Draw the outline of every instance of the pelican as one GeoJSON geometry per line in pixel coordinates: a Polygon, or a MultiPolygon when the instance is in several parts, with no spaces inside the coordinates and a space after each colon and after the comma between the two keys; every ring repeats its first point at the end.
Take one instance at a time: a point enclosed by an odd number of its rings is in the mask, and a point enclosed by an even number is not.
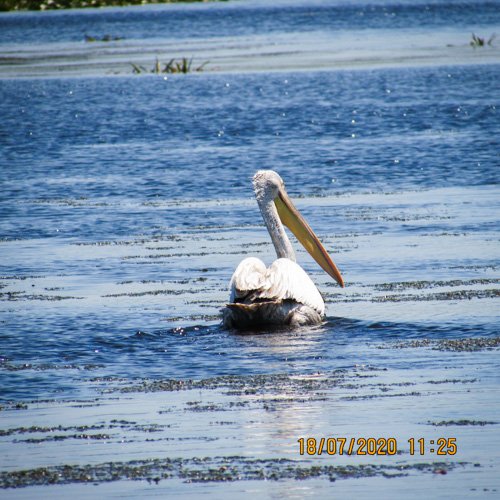
{"type": "Polygon", "coordinates": [[[283,180],[277,173],[271,170],[260,170],[253,176],[253,186],[257,202],[278,257],[269,268],[259,259],[254,257],[245,258],[237,267],[230,281],[230,301],[223,310],[223,325],[228,328],[245,329],[270,325],[281,326],[295,326],[316,324],[322,322],[325,314],[325,304],[319,291],[309,276],[296,262],[295,253],[282,224],[286,225],[304,247],[322,268],[327,273],[343,288],[344,284],[341,274],[323,246],[308,224],[295,207],[286,192],[283,180]]]}

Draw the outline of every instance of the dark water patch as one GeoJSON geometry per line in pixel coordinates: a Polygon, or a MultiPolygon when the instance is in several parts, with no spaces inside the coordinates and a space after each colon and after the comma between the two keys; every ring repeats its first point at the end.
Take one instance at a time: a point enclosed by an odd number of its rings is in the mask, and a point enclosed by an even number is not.
{"type": "Polygon", "coordinates": [[[26,203],[30,203],[36,205],[50,205],[59,206],[80,207],[84,206],[97,207],[104,207],[109,206],[109,203],[102,201],[97,202],[84,197],[73,199],[33,199],[31,200],[21,199],[16,202],[25,205],[26,203]]]}
{"type": "Polygon", "coordinates": [[[103,406],[103,403],[97,400],[93,401],[87,401],[79,403],[72,403],[71,406],[73,408],[77,408],[81,409],[86,408],[97,408],[103,406]]]}
{"type": "Polygon", "coordinates": [[[24,443],[37,444],[49,442],[57,442],[69,440],[84,440],[109,441],[112,437],[108,434],[94,434],[78,433],[80,434],[62,435],[53,435],[44,437],[36,438],[15,439],[13,442],[16,443],[24,443]]]}
{"type": "Polygon", "coordinates": [[[461,280],[451,280],[445,281],[441,280],[429,281],[420,281],[398,282],[384,283],[372,285],[375,290],[384,291],[395,291],[411,289],[425,289],[437,287],[452,287],[463,286],[478,285],[498,284],[500,283],[500,279],[492,278],[477,278],[479,279],[461,280]]]}
{"type": "Polygon", "coordinates": [[[11,428],[13,429],[0,430],[0,436],[7,436],[15,434],[47,433],[50,433],[58,431],[72,431],[85,432],[91,430],[100,430],[106,427],[103,423],[102,425],[82,426],[72,426],[66,427],[59,425],[60,426],[49,427],[35,426],[27,427],[11,428]]]}
{"type": "Polygon", "coordinates": [[[215,255],[245,255],[251,252],[241,249],[236,251],[214,251],[194,252],[188,251],[172,253],[141,255],[125,256],[121,258],[124,260],[143,260],[147,259],[152,260],[169,258],[176,257],[199,257],[215,255]]]}
{"type": "MultiPolygon", "coordinates": [[[[306,405],[313,402],[324,401],[328,401],[328,397],[323,393],[313,393],[309,395],[300,392],[295,395],[291,390],[289,392],[278,390],[274,393],[276,397],[270,397],[271,392],[258,388],[252,389],[234,389],[224,390],[223,394],[227,396],[238,397],[238,400],[221,403],[210,402],[192,401],[187,402],[183,410],[189,412],[226,412],[237,411],[243,408],[251,410],[279,411],[287,407],[296,407],[296,405],[306,405]],[[240,399],[243,397],[247,397],[247,399],[240,399]]],[[[348,385],[343,385],[338,387],[348,388],[348,385]]]]}
{"type": "Polygon", "coordinates": [[[198,278],[188,278],[184,280],[173,280],[149,279],[144,279],[136,281],[128,280],[117,282],[117,285],[133,284],[137,283],[146,284],[163,284],[168,283],[183,284],[187,284],[191,282],[202,281],[206,281],[206,278],[200,277],[198,278]]]}
{"type": "Polygon", "coordinates": [[[128,246],[143,245],[149,243],[158,242],[171,239],[178,241],[182,240],[177,236],[173,236],[170,238],[167,236],[163,236],[162,239],[144,239],[124,240],[102,241],[78,242],[72,244],[79,246],[128,246]]]}
{"type": "Polygon", "coordinates": [[[468,235],[468,233],[462,232],[448,232],[444,231],[442,232],[422,233],[421,232],[421,236],[432,237],[449,237],[447,236],[456,237],[463,237],[468,235]]]}
{"type": "Polygon", "coordinates": [[[423,301],[437,301],[460,300],[483,299],[500,297],[500,289],[489,289],[485,290],[466,290],[443,292],[421,295],[389,295],[378,297],[373,297],[369,300],[373,302],[400,302],[423,301]]]}
{"type": "Polygon", "coordinates": [[[4,276],[0,276],[0,280],[25,281],[23,280],[41,278],[44,276],[36,275],[2,275],[4,276]]]}
{"type": "MultiPolygon", "coordinates": [[[[373,221],[402,222],[423,221],[446,220],[452,220],[454,217],[435,214],[417,214],[413,213],[405,214],[380,214],[379,210],[362,207],[363,208],[355,209],[351,208],[344,210],[342,214],[345,219],[355,221],[373,221]]],[[[389,213],[394,210],[388,210],[389,213]]]]}
{"type": "Polygon", "coordinates": [[[434,422],[430,421],[426,422],[430,425],[438,427],[445,426],[481,426],[492,425],[496,425],[500,422],[490,421],[484,421],[474,420],[462,419],[460,420],[454,420],[434,422]]]}
{"type": "Polygon", "coordinates": [[[427,381],[428,384],[432,384],[436,385],[443,384],[464,384],[477,383],[479,379],[446,379],[442,380],[431,380],[427,381]]]}
{"type": "Polygon", "coordinates": [[[389,465],[309,465],[306,461],[292,460],[282,458],[272,459],[254,459],[238,456],[230,457],[213,457],[171,458],[140,460],[125,462],[110,462],[93,465],[64,465],[6,472],[0,472],[0,488],[15,488],[59,484],[90,483],[98,484],[105,482],[129,479],[153,482],[157,484],[161,481],[176,478],[188,482],[218,482],[233,481],[303,480],[313,478],[324,478],[331,481],[371,477],[400,477],[415,473],[445,474],[454,470],[458,467],[468,467],[466,462],[426,462],[411,464],[389,465]]]}
{"type": "MultiPolygon", "coordinates": [[[[500,296],[500,289],[481,289],[479,290],[456,290],[423,294],[401,294],[393,295],[373,296],[369,293],[351,293],[346,296],[345,292],[333,293],[322,293],[326,303],[352,303],[368,301],[376,303],[418,302],[437,301],[448,301],[496,298],[500,296]]],[[[416,283],[414,288],[419,289],[433,288],[433,285],[419,287],[416,283]]],[[[393,289],[390,285],[386,288],[384,284],[380,290],[399,289],[396,285],[393,289]]],[[[377,285],[372,288],[378,289],[377,285]]],[[[435,285],[439,287],[445,285],[435,285]]],[[[372,285],[364,285],[367,287],[372,285]]],[[[402,290],[406,288],[399,288],[402,290]]]]}
{"type": "Polygon", "coordinates": [[[461,270],[485,271],[489,270],[493,271],[497,271],[498,269],[498,263],[496,262],[492,262],[487,264],[481,265],[470,264],[458,265],[454,265],[449,267],[450,269],[461,270]]]}
{"type": "Polygon", "coordinates": [[[201,293],[210,290],[208,289],[204,289],[188,290],[182,289],[184,290],[156,290],[141,292],[133,292],[103,295],[102,298],[109,297],[140,297],[150,295],[154,296],[159,295],[173,295],[196,294],[201,293]]]}
{"type": "Polygon", "coordinates": [[[438,345],[440,350],[464,352],[468,352],[484,350],[489,350],[497,348],[500,346],[500,337],[493,338],[486,338],[488,339],[480,338],[458,339],[452,339],[439,341],[438,345]]]}
{"type": "Polygon", "coordinates": [[[24,292],[16,292],[0,292],[0,301],[18,301],[22,300],[33,301],[51,301],[74,300],[81,300],[85,297],[65,296],[60,296],[36,294],[28,294],[24,292]]]}
{"type": "Polygon", "coordinates": [[[156,424],[140,425],[134,421],[120,420],[112,419],[109,424],[88,425],[70,426],[63,426],[61,425],[49,427],[39,426],[21,427],[3,430],[0,430],[0,436],[6,436],[16,434],[49,433],[58,432],[85,432],[97,430],[117,428],[131,430],[139,430],[143,432],[156,432],[170,426],[156,424]]]}
{"type": "Polygon", "coordinates": [[[63,441],[70,440],[93,440],[111,442],[123,442],[126,438],[130,443],[131,437],[136,432],[149,434],[161,432],[171,427],[171,424],[160,424],[156,423],[140,424],[134,421],[120,420],[113,419],[109,423],[103,424],[71,426],[65,426],[61,425],[50,427],[37,426],[13,428],[0,431],[0,436],[7,436],[30,435],[30,437],[17,438],[12,442],[17,443],[32,443],[37,444],[45,442],[63,441]],[[43,436],[38,436],[41,434],[46,434],[43,436]],[[117,429],[121,432],[116,433],[117,429]],[[115,431],[111,433],[108,431],[115,431]]]}
{"type": "MultiPolygon", "coordinates": [[[[240,395],[260,393],[277,393],[313,391],[318,391],[342,385],[348,375],[347,370],[338,370],[330,373],[313,375],[307,374],[298,375],[282,374],[268,374],[243,376],[239,375],[223,376],[199,380],[179,380],[175,379],[163,380],[143,380],[139,384],[105,390],[104,392],[114,392],[118,391],[122,393],[135,392],[167,392],[196,389],[229,389],[233,395],[239,391],[240,395]]],[[[349,376],[367,377],[365,372],[349,376]]]]}
{"type": "Polygon", "coordinates": [[[147,250],[154,250],[158,251],[173,250],[177,248],[178,247],[172,246],[145,246],[144,248],[147,250]]]}
{"type": "Polygon", "coordinates": [[[188,401],[185,406],[184,411],[195,412],[210,412],[229,411],[236,408],[248,407],[249,403],[244,401],[230,401],[229,403],[225,404],[210,403],[208,404],[202,403],[198,401],[188,401]]]}
{"type": "Polygon", "coordinates": [[[405,398],[410,397],[421,397],[423,394],[417,391],[411,391],[411,392],[392,394],[371,394],[363,395],[355,396],[357,395],[349,396],[344,396],[339,399],[349,401],[362,401],[375,399],[386,398],[397,398],[401,397],[405,398]]]}
{"type": "Polygon", "coordinates": [[[14,372],[26,370],[40,371],[65,370],[83,370],[88,371],[100,369],[104,367],[104,365],[88,364],[78,365],[80,364],[43,364],[21,363],[23,364],[12,363],[0,357],[0,370],[2,370],[14,372]]]}
{"type": "Polygon", "coordinates": [[[195,322],[199,321],[206,322],[210,322],[219,321],[221,317],[220,315],[208,314],[190,314],[186,316],[169,316],[166,320],[170,322],[185,322],[186,320],[190,322],[195,322]]]}
{"type": "Polygon", "coordinates": [[[28,405],[26,403],[18,402],[12,401],[14,402],[8,402],[2,405],[0,405],[0,411],[7,410],[24,410],[28,409],[28,405]]]}
{"type": "MultiPolygon", "coordinates": [[[[22,401],[24,402],[16,401],[5,401],[0,408],[2,410],[10,411],[13,410],[26,410],[36,405],[45,404],[52,404],[61,403],[61,399],[35,399],[37,400],[22,401]]],[[[74,407],[84,407],[101,406],[102,404],[98,398],[94,398],[93,400],[79,400],[66,398],[62,401],[74,407]]]]}
{"type": "Polygon", "coordinates": [[[428,347],[434,350],[464,352],[471,352],[485,350],[492,350],[500,347],[500,337],[479,337],[477,338],[447,339],[422,339],[406,341],[395,343],[388,343],[381,346],[377,346],[378,349],[398,349],[415,348],[428,347]]]}

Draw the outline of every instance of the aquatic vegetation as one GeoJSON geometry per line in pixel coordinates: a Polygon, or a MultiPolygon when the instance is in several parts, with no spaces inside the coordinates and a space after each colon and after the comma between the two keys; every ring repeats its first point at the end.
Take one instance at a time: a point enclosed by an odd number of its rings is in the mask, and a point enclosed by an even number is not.
{"type": "MultiPolygon", "coordinates": [[[[452,339],[421,339],[408,341],[398,342],[394,344],[386,344],[383,346],[378,346],[377,349],[388,349],[425,348],[429,347],[435,350],[461,352],[469,352],[485,350],[492,350],[500,347],[500,337],[497,336],[492,338],[487,337],[452,339]]],[[[476,381],[473,379],[467,381],[470,382],[476,381]]]]}
{"type": "Polygon", "coordinates": [[[480,426],[491,425],[495,425],[499,422],[491,421],[483,421],[464,419],[456,420],[434,422],[428,421],[428,424],[435,426],[480,426]]]}
{"type": "Polygon", "coordinates": [[[0,472],[0,488],[18,488],[32,486],[92,483],[96,484],[129,479],[158,483],[165,480],[180,479],[190,483],[198,483],[236,481],[266,481],[301,480],[315,478],[323,478],[333,482],[337,480],[367,478],[376,476],[385,478],[404,477],[418,472],[424,474],[446,474],[460,466],[464,468],[471,465],[465,462],[422,462],[401,465],[375,464],[347,465],[311,465],[305,462],[279,458],[253,459],[241,456],[225,457],[164,458],[158,459],[108,462],[96,464],[74,465],[68,464],[10,471],[0,472]]]}
{"type": "Polygon", "coordinates": [[[134,74],[149,73],[157,74],[168,73],[172,74],[179,73],[187,74],[193,71],[198,72],[203,71],[203,68],[210,62],[208,61],[193,69],[192,66],[193,58],[189,59],[185,57],[177,61],[174,57],[167,63],[161,63],[157,58],[152,69],[150,70],[141,65],[130,63],[132,65],[134,74]]]}
{"type": "Polygon", "coordinates": [[[470,44],[473,48],[482,47],[486,45],[492,46],[493,42],[493,41],[496,37],[497,36],[493,33],[487,41],[486,39],[480,37],[473,33],[472,36],[472,40],[471,38],[470,44]]]}

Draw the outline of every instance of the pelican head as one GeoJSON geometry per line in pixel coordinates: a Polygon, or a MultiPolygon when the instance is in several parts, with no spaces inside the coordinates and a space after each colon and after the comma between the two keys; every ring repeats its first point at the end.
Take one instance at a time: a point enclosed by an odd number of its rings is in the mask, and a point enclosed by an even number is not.
{"type": "Polygon", "coordinates": [[[337,267],[309,225],[295,207],[286,192],[283,180],[274,170],[260,170],[253,176],[253,182],[256,198],[265,222],[279,257],[286,257],[295,261],[295,256],[290,243],[283,229],[283,224],[288,227],[298,240],[324,271],[328,274],[343,288],[344,281],[337,267]]]}

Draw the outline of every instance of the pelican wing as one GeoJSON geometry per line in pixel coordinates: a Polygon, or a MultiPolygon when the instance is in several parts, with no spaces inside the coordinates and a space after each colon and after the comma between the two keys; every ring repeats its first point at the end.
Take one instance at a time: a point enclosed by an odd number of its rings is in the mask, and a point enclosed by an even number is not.
{"type": "Polygon", "coordinates": [[[281,301],[290,300],[308,306],[317,311],[320,316],[324,315],[325,309],[324,302],[318,290],[308,275],[298,264],[287,258],[277,259],[268,269],[258,258],[247,258],[242,261],[233,275],[231,282],[231,288],[230,301],[248,304],[265,301],[281,301]]]}
{"type": "Polygon", "coordinates": [[[230,302],[242,302],[245,297],[251,292],[255,290],[259,290],[264,284],[267,269],[264,263],[258,258],[251,257],[243,260],[238,266],[233,274],[230,284],[230,302]]]}

